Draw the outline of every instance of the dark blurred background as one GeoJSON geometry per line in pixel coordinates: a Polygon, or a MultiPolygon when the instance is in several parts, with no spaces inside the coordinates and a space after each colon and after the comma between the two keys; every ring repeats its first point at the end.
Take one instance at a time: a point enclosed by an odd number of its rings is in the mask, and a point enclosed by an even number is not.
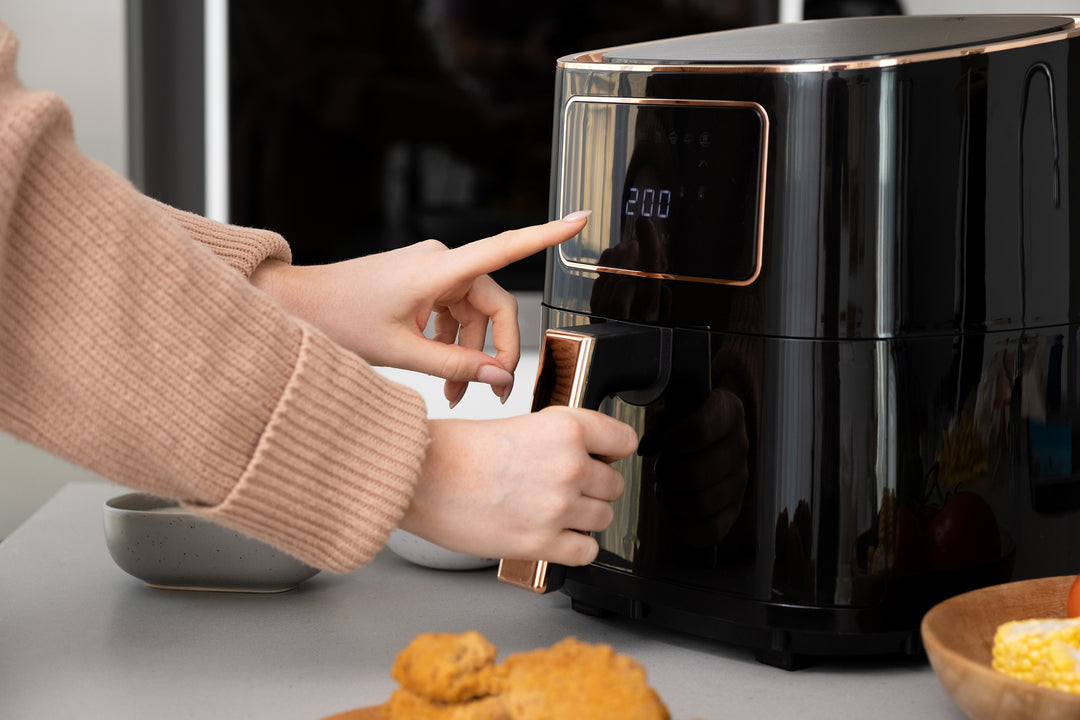
{"type": "MultiPolygon", "coordinates": [[[[775,20],[775,9],[749,0],[677,1],[645,0],[553,0],[535,4],[487,0],[396,0],[299,3],[282,0],[230,0],[230,206],[233,222],[269,227],[283,233],[293,245],[296,263],[325,262],[404,245],[433,236],[451,246],[547,219],[556,58],[575,52],[664,37],[735,27],[775,20]]],[[[499,274],[502,285],[519,290],[542,289],[541,255],[499,274]]]]}
{"type": "MultiPolygon", "coordinates": [[[[776,22],[779,0],[551,0],[534,4],[501,0],[229,0],[227,9],[228,123],[228,222],[277,230],[289,240],[297,264],[323,263],[397,247],[433,237],[451,246],[547,219],[554,106],[555,62],[560,56],[634,42],[776,22]]],[[[128,0],[129,49],[132,62],[131,88],[132,176],[145,192],[186,210],[205,212],[204,60],[205,4],[188,0],[128,0]]],[[[804,0],[806,18],[901,12],[895,0],[804,0]]],[[[544,257],[536,256],[498,273],[496,279],[512,291],[541,291],[544,257]]]]}

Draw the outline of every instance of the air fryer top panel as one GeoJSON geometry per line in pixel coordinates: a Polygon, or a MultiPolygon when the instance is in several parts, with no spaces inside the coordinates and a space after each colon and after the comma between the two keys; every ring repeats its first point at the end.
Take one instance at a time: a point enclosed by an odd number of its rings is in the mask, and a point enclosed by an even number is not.
{"type": "Polygon", "coordinates": [[[1079,16],[898,16],[795,23],[585,52],[560,61],[556,84],[559,101],[557,144],[553,154],[552,217],[587,207],[595,212],[581,234],[552,251],[544,298],[551,307],[593,316],[687,327],[734,327],[747,306],[758,309],[753,332],[778,337],[816,339],[906,337],[1033,328],[1080,321],[1069,251],[1080,206],[1075,180],[1079,144],[1070,133],[1080,120],[1069,100],[1080,43],[1079,16]],[[825,44],[839,57],[878,48],[873,57],[814,63],[825,44]]]}
{"type": "Polygon", "coordinates": [[[614,64],[683,65],[706,64],[762,65],[848,62],[858,60],[876,60],[966,48],[980,48],[996,44],[1020,42],[1037,36],[1073,28],[1076,19],[1065,16],[1030,15],[982,15],[978,16],[901,16],[846,18],[752,27],[618,47],[588,58],[614,64]]]}

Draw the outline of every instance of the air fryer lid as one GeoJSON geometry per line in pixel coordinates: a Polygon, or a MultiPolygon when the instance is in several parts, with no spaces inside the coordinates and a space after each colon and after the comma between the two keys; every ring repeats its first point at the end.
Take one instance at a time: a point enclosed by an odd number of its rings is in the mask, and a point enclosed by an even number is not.
{"type": "Polygon", "coordinates": [[[983,15],[979,16],[886,16],[836,19],[752,27],[620,47],[603,52],[603,61],[622,64],[763,64],[824,63],[893,57],[1013,41],[1061,30],[1075,25],[1073,17],[1036,15],[983,15]]]}

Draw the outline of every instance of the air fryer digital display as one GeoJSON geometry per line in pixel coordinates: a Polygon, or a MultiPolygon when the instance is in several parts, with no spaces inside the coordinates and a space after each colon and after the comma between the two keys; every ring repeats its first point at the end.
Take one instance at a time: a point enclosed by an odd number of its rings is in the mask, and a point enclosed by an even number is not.
{"type": "Polygon", "coordinates": [[[574,98],[565,109],[560,199],[562,212],[591,208],[597,211],[579,237],[560,245],[560,256],[567,265],[595,271],[645,275],[716,283],[747,284],[757,278],[761,260],[761,225],[768,116],[756,103],[713,101],[681,101],[614,98],[574,98]]]}

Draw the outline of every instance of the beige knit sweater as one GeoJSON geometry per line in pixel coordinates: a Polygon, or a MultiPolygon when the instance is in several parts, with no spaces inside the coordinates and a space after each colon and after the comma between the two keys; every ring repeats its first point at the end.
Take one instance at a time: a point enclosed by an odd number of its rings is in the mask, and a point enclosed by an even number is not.
{"type": "Polygon", "coordinates": [[[27,91],[15,77],[17,38],[0,23],[0,429],[123,484],[180,499],[201,514],[269,542],[320,568],[341,572],[361,566],[378,551],[407,508],[428,441],[426,411],[418,394],[381,377],[365,362],[286,313],[246,278],[265,257],[290,259],[285,240],[270,232],[222,225],[166,207],[139,194],[128,182],[78,151],[68,109],[55,94],[27,91]]]}

